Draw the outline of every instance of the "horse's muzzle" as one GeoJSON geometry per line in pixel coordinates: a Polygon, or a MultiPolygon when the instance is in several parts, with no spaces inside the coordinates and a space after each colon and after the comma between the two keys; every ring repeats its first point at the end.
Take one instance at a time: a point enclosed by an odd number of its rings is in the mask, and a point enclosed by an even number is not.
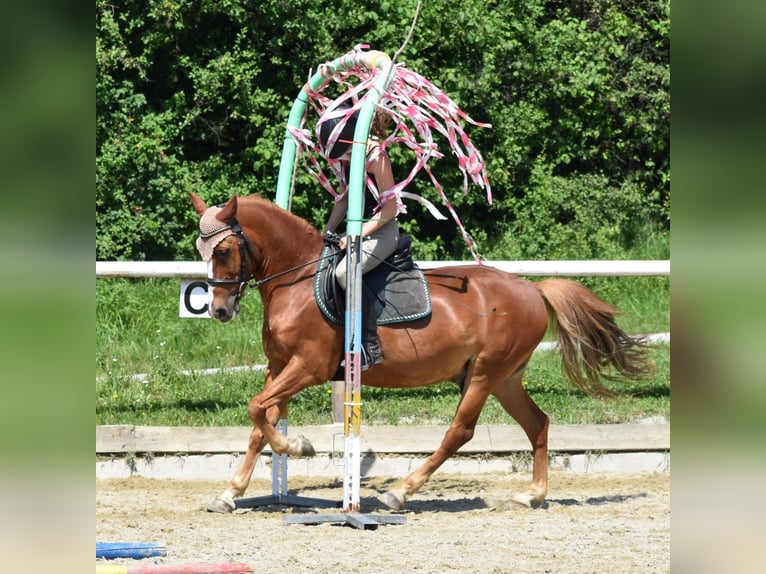
{"type": "Polygon", "coordinates": [[[209,307],[209,313],[211,317],[225,323],[230,321],[235,318],[239,311],[239,303],[236,297],[229,297],[226,305],[217,305],[219,306],[211,305],[209,307]]]}

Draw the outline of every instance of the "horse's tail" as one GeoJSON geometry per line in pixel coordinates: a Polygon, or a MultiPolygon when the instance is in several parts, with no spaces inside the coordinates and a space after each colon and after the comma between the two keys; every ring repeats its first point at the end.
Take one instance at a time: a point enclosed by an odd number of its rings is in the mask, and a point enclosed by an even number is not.
{"type": "Polygon", "coordinates": [[[564,371],[573,385],[591,396],[615,396],[614,392],[604,386],[601,379],[624,382],[646,378],[652,371],[648,353],[649,349],[644,339],[628,336],[615,322],[616,309],[601,299],[580,283],[565,279],[546,279],[535,284],[542,295],[550,318],[550,324],[557,336],[564,371]]]}

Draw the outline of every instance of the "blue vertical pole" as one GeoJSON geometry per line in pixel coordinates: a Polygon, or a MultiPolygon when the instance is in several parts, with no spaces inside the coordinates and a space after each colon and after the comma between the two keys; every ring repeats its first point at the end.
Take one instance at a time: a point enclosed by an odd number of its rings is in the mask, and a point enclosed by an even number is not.
{"type": "MultiPolygon", "coordinates": [[[[309,100],[309,93],[325,83],[334,73],[360,65],[381,71],[374,85],[364,97],[355,129],[350,166],[349,197],[347,212],[347,250],[346,254],[347,276],[345,328],[345,353],[344,464],[344,511],[358,513],[360,504],[361,426],[362,274],[361,268],[363,209],[365,178],[366,144],[372,119],[378,102],[388,86],[393,63],[387,55],[377,50],[347,54],[320,66],[317,71],[304,86],[292,106],[288,121],[288,127],[298,127],[302,118],[309,100]]],[[[276,204],[288,209],[297,146],[288,130],[286,131],[278,179],[276,204]]]]}
{"type": "Polygon", "coordinates": [[[389,77],[391,62],[387,57],[380,60],[384,67],[375,85],[364,98],[355,129],[350,166],[349,197],[347,216],[347,249],[346,330],[346,368],[345,377],[347,404],[346,410],[345,439],[344,509],[347,512],[360,512],[361,430],[361,378],[362,322],[362,270],[361,265],[364,192],[366,181],[366,155],[369,130],[377,103],[385,90],[389,77]]]}

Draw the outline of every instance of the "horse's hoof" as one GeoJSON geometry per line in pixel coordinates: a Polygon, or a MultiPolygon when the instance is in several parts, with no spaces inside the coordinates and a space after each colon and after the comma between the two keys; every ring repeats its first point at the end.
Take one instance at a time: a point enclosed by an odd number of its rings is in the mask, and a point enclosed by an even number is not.
{"type": "Polygon", "coordinates": [[[301,436],[301,456],[306,457],[315,457],[316,453],[315,449],[310,441],[304,437],[301,436]]]}
{"type": "Polygon", "coordinates": [[[389,509],[396,510],[401,510],[404,506],[404,499],[397,496],[391,491],[388,491],[378,497],[378,500],[388,507],[389,509]]]}
{"type": "Polygon", "coordinates": [[[217,498],[208,504],[206,508],[208,512],[213,512],[225,514],[232,513],[235,508],[235,505],[227,501],[220,498],[217,498]]]}
{"type": "Polygon", "coordinates": [[[520,507],[531,508],[531,497],[527,494],[520,494],[511,498],[510,502],[516,506],[520,507]]]}
{"type": "Polygon", "coordinates": [[[525,493],[514,496],[510,501],[514,504],[526,508],[537,508],[541,507],[544,503],[544,498],[529,493],[525,493]]]}
{"type": "Polygon", "coordinates": [[[306,438],[302,436],[292,437],[289,439],[290,445],[288,452],[294,456],[301,457],[312,457],[316,455],[315,449],[310,441],[306,438]]]}
{"type": "Polygon", "coordinates": [[[531,508],[531,506],[529,502],[519,497],[514,497],[502,503],[498,503],[497,509],[502,510],[519,510],[517,511],[527,510],[531,508]]]}

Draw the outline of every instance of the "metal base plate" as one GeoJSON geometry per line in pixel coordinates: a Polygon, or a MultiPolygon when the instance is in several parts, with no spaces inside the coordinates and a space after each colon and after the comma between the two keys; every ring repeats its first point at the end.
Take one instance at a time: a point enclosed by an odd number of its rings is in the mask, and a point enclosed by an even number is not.
{"type": "Polygon", "coordinates": [[[328,523],[340,523],[352,526],[358,529],[369,530],[375,530],[381,524],[402,524],[406,522],[406,517],[399,515],[383,515],[352,513],[334,513],[332,514],[300,515],[288,515],[284,517],[284,522],[290,524],[307,524],[312,525],[328,523]]]}
{"type": "Polygon", "coordinates": [[[271,495],[239,499],[235,500],[236,508],[253,508],[262,506],[277,505],[284,505],[323,508],[339,508],[343,505],[341,501],[335,501],[324,499],[290,495],[271,494],[271,495]]]}

